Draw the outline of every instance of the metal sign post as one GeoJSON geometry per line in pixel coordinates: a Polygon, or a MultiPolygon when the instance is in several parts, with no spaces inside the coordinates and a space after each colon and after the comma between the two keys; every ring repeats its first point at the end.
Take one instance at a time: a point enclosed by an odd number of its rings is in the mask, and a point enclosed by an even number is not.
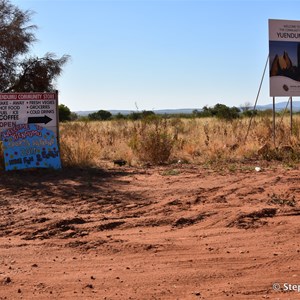
{"type": "Polygon", "coordinates": [[[290,134],[292,138],[293,130],[293,110],[292,97],[290,97],[290,134]]]}
{"type": "Polygon", "coordinates": [[[275,117],[276,119],[275,109],[276,111],[275,104],[275,97],[273,97],[273,143],[275,147],[276,145],[276,122],[275,117]]]}
{"type": "Polygon", "coordinates": [[[59,94],[58,90],[55,91],[56,97],[56,124],[57,128],[56,132],[58,147],[60,150],[60,138],[59,123],[59,106],[58,102],[59,104],[58,98],[59,100],[58,96],[59,98],[58,94],[59,94]]]}

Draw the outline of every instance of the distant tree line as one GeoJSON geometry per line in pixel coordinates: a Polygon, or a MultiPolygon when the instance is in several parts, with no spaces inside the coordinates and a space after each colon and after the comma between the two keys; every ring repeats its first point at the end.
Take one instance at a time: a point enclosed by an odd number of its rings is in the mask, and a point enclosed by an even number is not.
{"type": "MultiPolygon", "coordinates": [[[[173,114],[156,114],[152,111],[146,110],[140,112],[136,111],[129,114],[125,114],[119,113],[115,115],[108,111],[104,110],[100,110],[96,112],[91,113],[86,116],[80,116],[75,113],[70,111],[68,107],[62,104],[59,105],[59,121],[72,121],[76,120],[87,121],[97,121],[120,120],[142,120],[160,117],[169,118],[215,118],[227,121],[231,121],[239,118],[255,116],[255,115],[264,116],[272,116],[272,110],[267,110],[261,111],[253,110],[248,107],[243,107],[239,108],[235,107],[229,107],[223,104],[218,103],[212,107],[205,106],[200,110],[195,110],[189,114],[185,113],[173,114]]],[[[282,112],[277,112],[277,114],[282,114],[282,112]]]]}
{"type": "Polygon", "coordinates": [[[96,121],[103,121],[115,119],[121,119],[134,120],[132,121],[144,119],[151,118],[155,116],[162,116],[166,118],[174,118],[172,117],[181,118],[196,118],[215,117],[219,119],[227,120],[228,121],[233,120],[239,118],[243,116],[251,116],[253,113],[253,111],[244,109],[240,109],[236,107],[229,107],[223,104],[217,104],[212,107],[203,106],[202,110],[195,110],[190,114],[183,113],[181,114],[172,114],[156,115],[155,112],[146,110],[139,112],[131,112],[130,114],[124,115],[120,113],[113,115],[108,111],[102,110],[92,113],[87,116],[87,120],[96,121]]]}

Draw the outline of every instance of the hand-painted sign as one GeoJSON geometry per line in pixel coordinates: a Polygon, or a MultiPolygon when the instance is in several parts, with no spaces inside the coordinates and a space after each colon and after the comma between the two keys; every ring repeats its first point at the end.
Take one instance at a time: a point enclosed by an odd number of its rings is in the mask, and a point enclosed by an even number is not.
{"type": "Polygon", "coordinates": [[[57,127],[58,118],[57,120],[58,94],[56,93],[0,93],[0,132],[7,129],[19,124],[38,124],[45,127],[50,130],[52,130],[57,137],[57,127]]]}
{"type": "Polygon", "coordinates": [[[269,20],[269,52],[270,74],[270,96],[300,96],[300,21],[276,20],[269,20]]]}
{"type": "Polygon", "coordinates": [[[54,132],[36,124],[19,124],[12,128],[5,130],[1,135],[3,143],[4,156],[5,170],[16,170],[30,168],[50,168],[57,169],[61,168],[61,164],[59,151],[57,143],[57,139],[54,132]]]}

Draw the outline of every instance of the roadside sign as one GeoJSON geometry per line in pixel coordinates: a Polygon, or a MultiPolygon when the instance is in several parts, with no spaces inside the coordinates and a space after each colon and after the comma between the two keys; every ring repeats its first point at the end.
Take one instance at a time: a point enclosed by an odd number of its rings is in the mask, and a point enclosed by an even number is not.
{"type": "Polygon", "coordinates": [[[58,134],[58,119],[57,115],[58,107],[58,93],[0,93],[0,133],[19,124],[37,124],[46,128],[54,132],[56,138],[58,134]]]}
{"type": "Polygon", "coordinates": [[[54,132],[36,124],[20,124],[11,129],[8,129],[2,132],[2,136],[4,156],[5,170],[17,170],[31,168],[47,168],[60,169],[61,167],[60,155],[56,137],[55,136],[54,132]]]}

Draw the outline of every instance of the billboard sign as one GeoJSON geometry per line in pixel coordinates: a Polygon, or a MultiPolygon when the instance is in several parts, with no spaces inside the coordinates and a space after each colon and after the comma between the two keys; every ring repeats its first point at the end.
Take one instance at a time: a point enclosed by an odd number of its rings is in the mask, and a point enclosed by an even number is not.
{"type": "Polygon", "coordinates": [[[280,20],[269,20],[269,58],[270,90],[270,96],[274,97],[283,96],[300,96],[300,21],[280,20]]]}
{"type": "Polygon", "coordinates": [[[58,93],[0,93],[0,133],[17,125],[22,124],[37,124],[51,130],[57,137],[58,125],[57,111],[58,109],[58,93]]]}

